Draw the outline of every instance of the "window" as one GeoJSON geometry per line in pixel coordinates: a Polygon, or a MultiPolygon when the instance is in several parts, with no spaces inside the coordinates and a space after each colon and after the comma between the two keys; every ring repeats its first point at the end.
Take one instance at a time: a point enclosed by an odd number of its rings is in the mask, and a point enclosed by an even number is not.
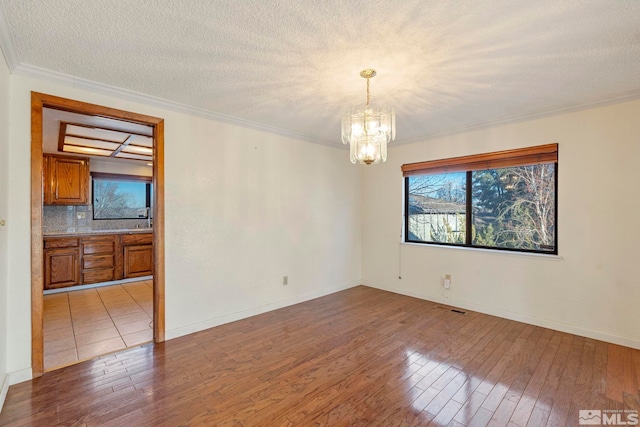
{"type": "Polygon", "coordinates": [[[557,254],[557,143],[535,147],[403,165],[402,169],[405,180],[405,242],[475,247],[530,252],[557,254]]]}
{"type": "Polygon", "coordinates": [[[152,177],[102,173],[92,172],[92,191],[93,219],[148,219],[152,208],[152,177]]]}

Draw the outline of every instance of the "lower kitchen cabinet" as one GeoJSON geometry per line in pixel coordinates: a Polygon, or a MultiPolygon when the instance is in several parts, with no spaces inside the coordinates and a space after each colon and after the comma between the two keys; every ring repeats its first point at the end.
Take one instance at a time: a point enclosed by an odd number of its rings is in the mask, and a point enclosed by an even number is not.
{"type": "Polygon", "coordinates": [[[53,289],[78,285],[81,283],[80,272],[80,261],[79,238],[53,238],[44,240],[44,289],[53,289]]]}
{"type": "Polygon", "coordinates": [[[44,284],[44,289],[53,289],[78,285],[80,284],[79,251],[77,247],[71,248],[53,249],[45,250],[45,266],[44,271],[45,275],[44,284]]]}
{"type": "Polygon", "coordinates": [[[44,237],[44,289],[54,289],[72,286],[105,282],[153,275],[153,233],[82,235],[75,237],[44,237]]]}
{"type": "Polygon", "coordinates": [[[152,245],[142,245],[140,246],[124,246],[124,253],[123,263],[124,267],[124,278],[131,278],[152,275],[153,273],[153,249],[152,245]]]}
{"type": "Polygon", "coordinates": [[[121,244],[123,248],[123,278],[130,278],[153,275],[153,233],[141,233],[139,234],[130,234],[121,236],[121,244]]]}

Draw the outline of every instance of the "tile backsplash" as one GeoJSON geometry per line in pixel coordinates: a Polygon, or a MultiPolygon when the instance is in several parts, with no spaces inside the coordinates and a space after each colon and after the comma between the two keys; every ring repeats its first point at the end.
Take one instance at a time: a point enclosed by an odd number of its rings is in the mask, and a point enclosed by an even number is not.
{"type": "Polygon", "coordinates": [[[43,233],[60,232],[87,232],[95,230],[109,230],[126,229],[145,228],[149,226],[146,219],[101,220],[93,220],[92,205],[67,206],[57,205],[43,205],[43,233]]]}

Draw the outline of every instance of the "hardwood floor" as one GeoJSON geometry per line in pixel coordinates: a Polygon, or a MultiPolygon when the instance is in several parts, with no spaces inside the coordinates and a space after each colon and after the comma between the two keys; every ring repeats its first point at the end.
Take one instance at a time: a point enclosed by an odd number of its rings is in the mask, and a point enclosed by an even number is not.
{"type": "Polygon", "coordinates": [[[42,378],[11,386],[0,419],[0,425],[175,426],[179,425],[276,426],[480,426],[488,425],[531,426],[578,426],[578,410],[639,410],[640,351],[473,312],[463,315],[437,308],[430,302],[361,286],[318,299],[157,344],[146,345],[46,373],[42,378]]]}
{"type": "Polygon", "coordinates": [[[130,347],[153,341],[153,284],[151,280],[146,280],[116,285],[44,295],[44,367],[46,371],[130,347]]]}

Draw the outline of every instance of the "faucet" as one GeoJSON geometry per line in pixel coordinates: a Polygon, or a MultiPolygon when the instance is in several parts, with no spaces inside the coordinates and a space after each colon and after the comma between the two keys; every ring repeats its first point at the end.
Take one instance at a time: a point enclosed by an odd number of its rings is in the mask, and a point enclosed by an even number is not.
{"type": "Polygon", "coordinates": [[[151,228],[153,223],[150,213],[150,207],[146,207],[147,225],[148,227],[146,228],[151,228]]]}

